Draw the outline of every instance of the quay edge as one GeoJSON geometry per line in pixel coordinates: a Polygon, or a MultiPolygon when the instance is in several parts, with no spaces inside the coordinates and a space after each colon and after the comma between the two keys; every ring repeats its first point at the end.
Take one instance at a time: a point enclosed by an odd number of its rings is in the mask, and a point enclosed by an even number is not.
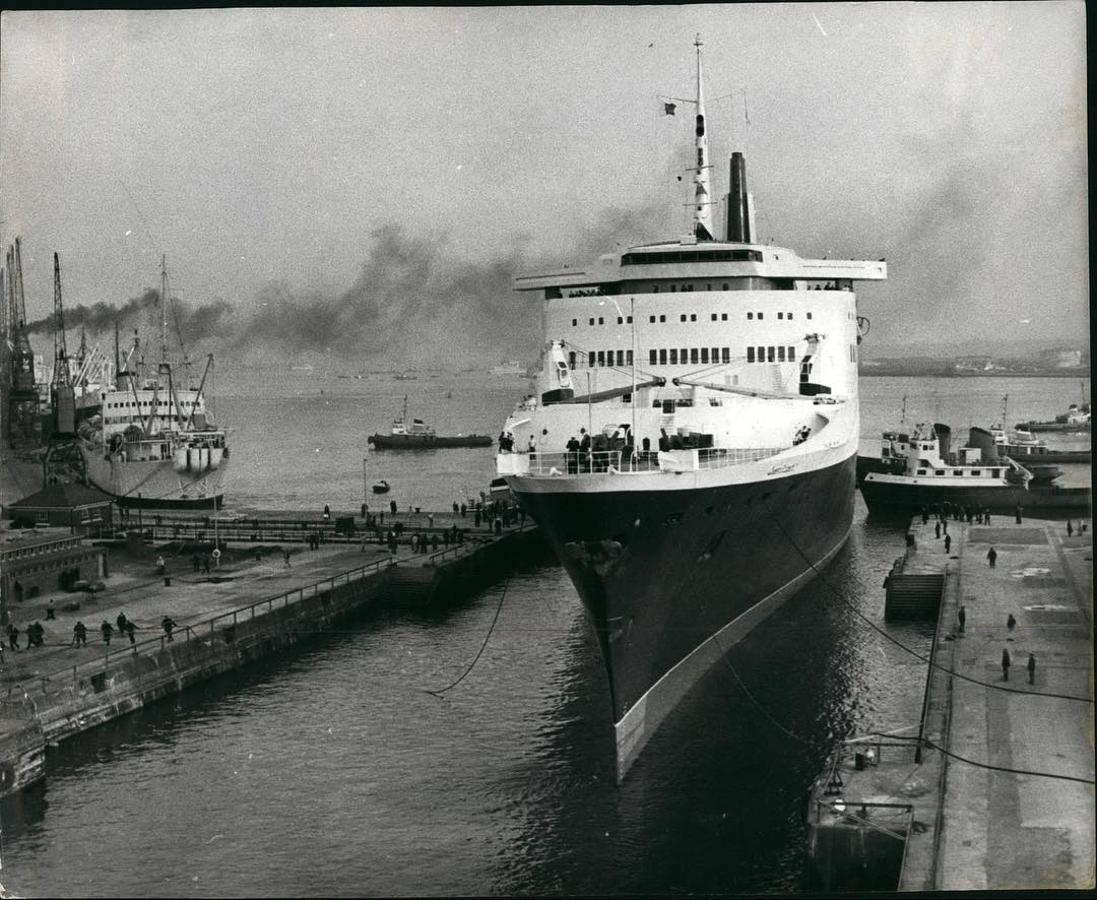
{"type": "Polygon", "coordinates": [[[442,597],[452,603],[494,582],[520,562],[542,556],[547,550],[536,527],[508,528],[499,536],[480,535],[480,542],[469,542],[437,553],[390,560],[383,558],[363,568],[337,571],[304,588],[295,588],[287,594],[257,598],[251,604],[175,630],[173,642],[160,637],[140,642],[134,650],[124,644],[102,662],[88,661],[45,679],[27,680],[25,697],[10,696],[0,717],[0,797],[11,795],[43,779],[46,748],[168,696],[273,654],[280,655],[345,619],[373,608],[436,608],[442,597]]]}

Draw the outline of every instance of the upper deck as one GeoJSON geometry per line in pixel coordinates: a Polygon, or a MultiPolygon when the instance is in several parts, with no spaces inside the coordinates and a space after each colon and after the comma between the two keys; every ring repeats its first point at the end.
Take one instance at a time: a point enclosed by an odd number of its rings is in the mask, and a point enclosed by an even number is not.
{"type": "Polygon", "coordinates": [[[594,266],[584,270],[570,270],[517,277],[514,289],[521,291],[544,290],[549,299],[576,290],[589,290],[595,294],[618,294],[629,291],[644,292],[650,283],[688,278],[707,278],[743,281],[746,289],[756,288],[759,281],[769,282],[769,286],[787,290],[808,289],[818,282],[836,283],[887,279],[887,266],[885,260],[803,259],[791,250],[779,246],[721,241],[701,241],[688,237],[678,241],[635,246],[619,253],[603,254],[594,266]]]}

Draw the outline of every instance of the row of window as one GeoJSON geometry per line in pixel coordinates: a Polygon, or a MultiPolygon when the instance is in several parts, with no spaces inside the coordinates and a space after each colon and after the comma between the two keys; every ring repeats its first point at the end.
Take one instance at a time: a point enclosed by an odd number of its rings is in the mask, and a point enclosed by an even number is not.
{"type": "Polygon", "coordinates": [[[747,350],[747,363],[782,362],[796,362],[795,346],[760,346],[756,347],[750,346],[747,350]]]}
{"type": "MultiPolygon", "coordinates": [[[[80,538],[67,538],[62,540],[44,542],[39,544],[12,549],[4,549],[0,555],[5,562],[16,559],[20,559],[43,554],[53,554],[68,547],[77,546],[81,544],[80,538]]],[[[44,524],[48,524],[48,515],[44,524]]]]}
{"type": "Polygon", "coordinates": [[[763,262],[763,252],[755,250],[738,250],[673,251],[639,253],[626,253],[621,256],[621,266],[658,264],[682,262],[721,261],[746,261],[763,262]]]}
{"type": "MultiPolygon", "coordinates": [[[[731,363],[731,347],[694,347],[690,348],[654,348],[649,350],[648,365],[686,365],[731,363]]],[[[747,363],[784,362],[796,362],[795,346],[752,346],[747,348],[747,363]]],[[[632,366],[634,353],[630,350],[609,350],[605,351],[592,351],[586,355],[588,367],[620,366],[632,366]]],[[[575,370],[578,359],[577,351],[569,351],[569,366],[575,370]]]]}
{"type": "MultiPolygon", "coordinates": [[[[116,408],[131,409],[139,404],[128,401],[124,403],[110,403],[104,404],[108,408],[116,408]]],[[[183,408],[187,408],[195,405],[194,401],[181,400],[178,405],[183,408]]],[[[162,399],[157,402],[159,407],[166,408],[172,405],[168,400],[162,399]]],[[[148,409],[151,405],[151,401],[141,401],[139,406],[148,409]]]]}
{"type": "MultiPolygon", "coordinates": [[[[1001,469],[988,469],[989,477],[996,478],[1000,477],[1001,469]]],[[[984,474],[981,469],[973,469],[969,471],[971,477],[980,477],[984,474]]],[[[962,469],[955,469],[950,472],[955,477],[963,477],[966,472],[962,469]]],[[[934,470],[934,475],[939,476],[946,476],[946,470],[934,470]]],[[[928,469],[917,469],[917,475],[924,475],[928,474],[928,469]]]]}
{"type": "MultiPolygon", "coordinates": [[[[667,322],[666,314],[651,314],[648,319],[650,324],[667,322]]],[[[680,313],[680,322],[697,322],[697,313],[680,313]]],[[[710,313],[710,321],[728,321],[728,313],[710,313]]],[[[746,319],[751,320],[756,319],[760,321],[764,319],[764,312],[746,312],[746,319]]],[[[616,319],[616,325],[632,324],[633,320],[632,316],[623,317],[619,315],[616,319]]],[[[587,324],[591,326],[605,324],[604,317],[590,317],[587,324]]],[[[790,312],[778,312],[776,317],[780,320],[793,320],[794,314],[790,312]]],[[[578,318],[573,318],[571,323],[573,327],[578,327],[578,318]]],[[[806,319],[812,319],[812,312],[806,312],[806,319]]]]}

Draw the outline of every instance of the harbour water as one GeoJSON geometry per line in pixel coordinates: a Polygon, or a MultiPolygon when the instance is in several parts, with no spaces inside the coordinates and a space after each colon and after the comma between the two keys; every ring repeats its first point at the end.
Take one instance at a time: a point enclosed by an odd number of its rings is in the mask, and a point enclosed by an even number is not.
{"type": "MultiPolygon", "coordinates": [[[[267,896],[306,895],[718,893],[790,891],[805,887],[804,814],[807,792],[835,741],[855,731],[910,727],[920,703],[925,665],[874,633],[853,610],[921,653],[928,648],[932,625],[883,623],[882,580],[903,546],[903,522],[870,520],[859,500],[851,541],[825,574],[736,647],[670,718],[619,788],[615,783],[608,696],[597,648],[569,579],[552,563],[525,570],[446,614],[364,618],[288,659],[271,661],[132,715],[50,752],[45,783],[2,804],[4,885],[25,895],[267,896]],[[440,699],[424,692],[450,684],[474,658],[501,602],[500,616],[483,655],[468,677],[440,699]]],[[[403,454],[373,453],[362,470],[366,434],[386,428],[408,392],[410,411],[445,433],[496,430],[526,383],[476,376],[394,383],[391,378],[339,379],[293,372],[287,382],[244,373],[218,385],[216,413],[232,429],[231,507],[356,508],[369,481],[385,477],[401,507],[443,508],[485,487],[492,474],[492,451],[475,449],[403,454]]],[[[870,453],[881,430],[897,427],[904,393],[908,421],[947,421],[957,434],[998,419],[1003,394],[1009,394],[1011,421],[1050,417],[1080,398],[1074,379],[863,379],[862,450],[870,453]]],[[[1066,483],[1087,483],[1088,467],[1066,467],[1066,483]]]]}

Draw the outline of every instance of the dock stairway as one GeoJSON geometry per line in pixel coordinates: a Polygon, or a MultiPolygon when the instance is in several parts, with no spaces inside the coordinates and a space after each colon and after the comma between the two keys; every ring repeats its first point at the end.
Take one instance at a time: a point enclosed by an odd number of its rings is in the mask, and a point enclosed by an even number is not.
{"type": "Polygon", "coordinates": [[[945,576],[943,572],[937,574],[923,573],[904,573],[905,557],[899,557],[885,581],[885,621],[891,621],[932,618],[937,616],[944,588],[945,576]]]}

